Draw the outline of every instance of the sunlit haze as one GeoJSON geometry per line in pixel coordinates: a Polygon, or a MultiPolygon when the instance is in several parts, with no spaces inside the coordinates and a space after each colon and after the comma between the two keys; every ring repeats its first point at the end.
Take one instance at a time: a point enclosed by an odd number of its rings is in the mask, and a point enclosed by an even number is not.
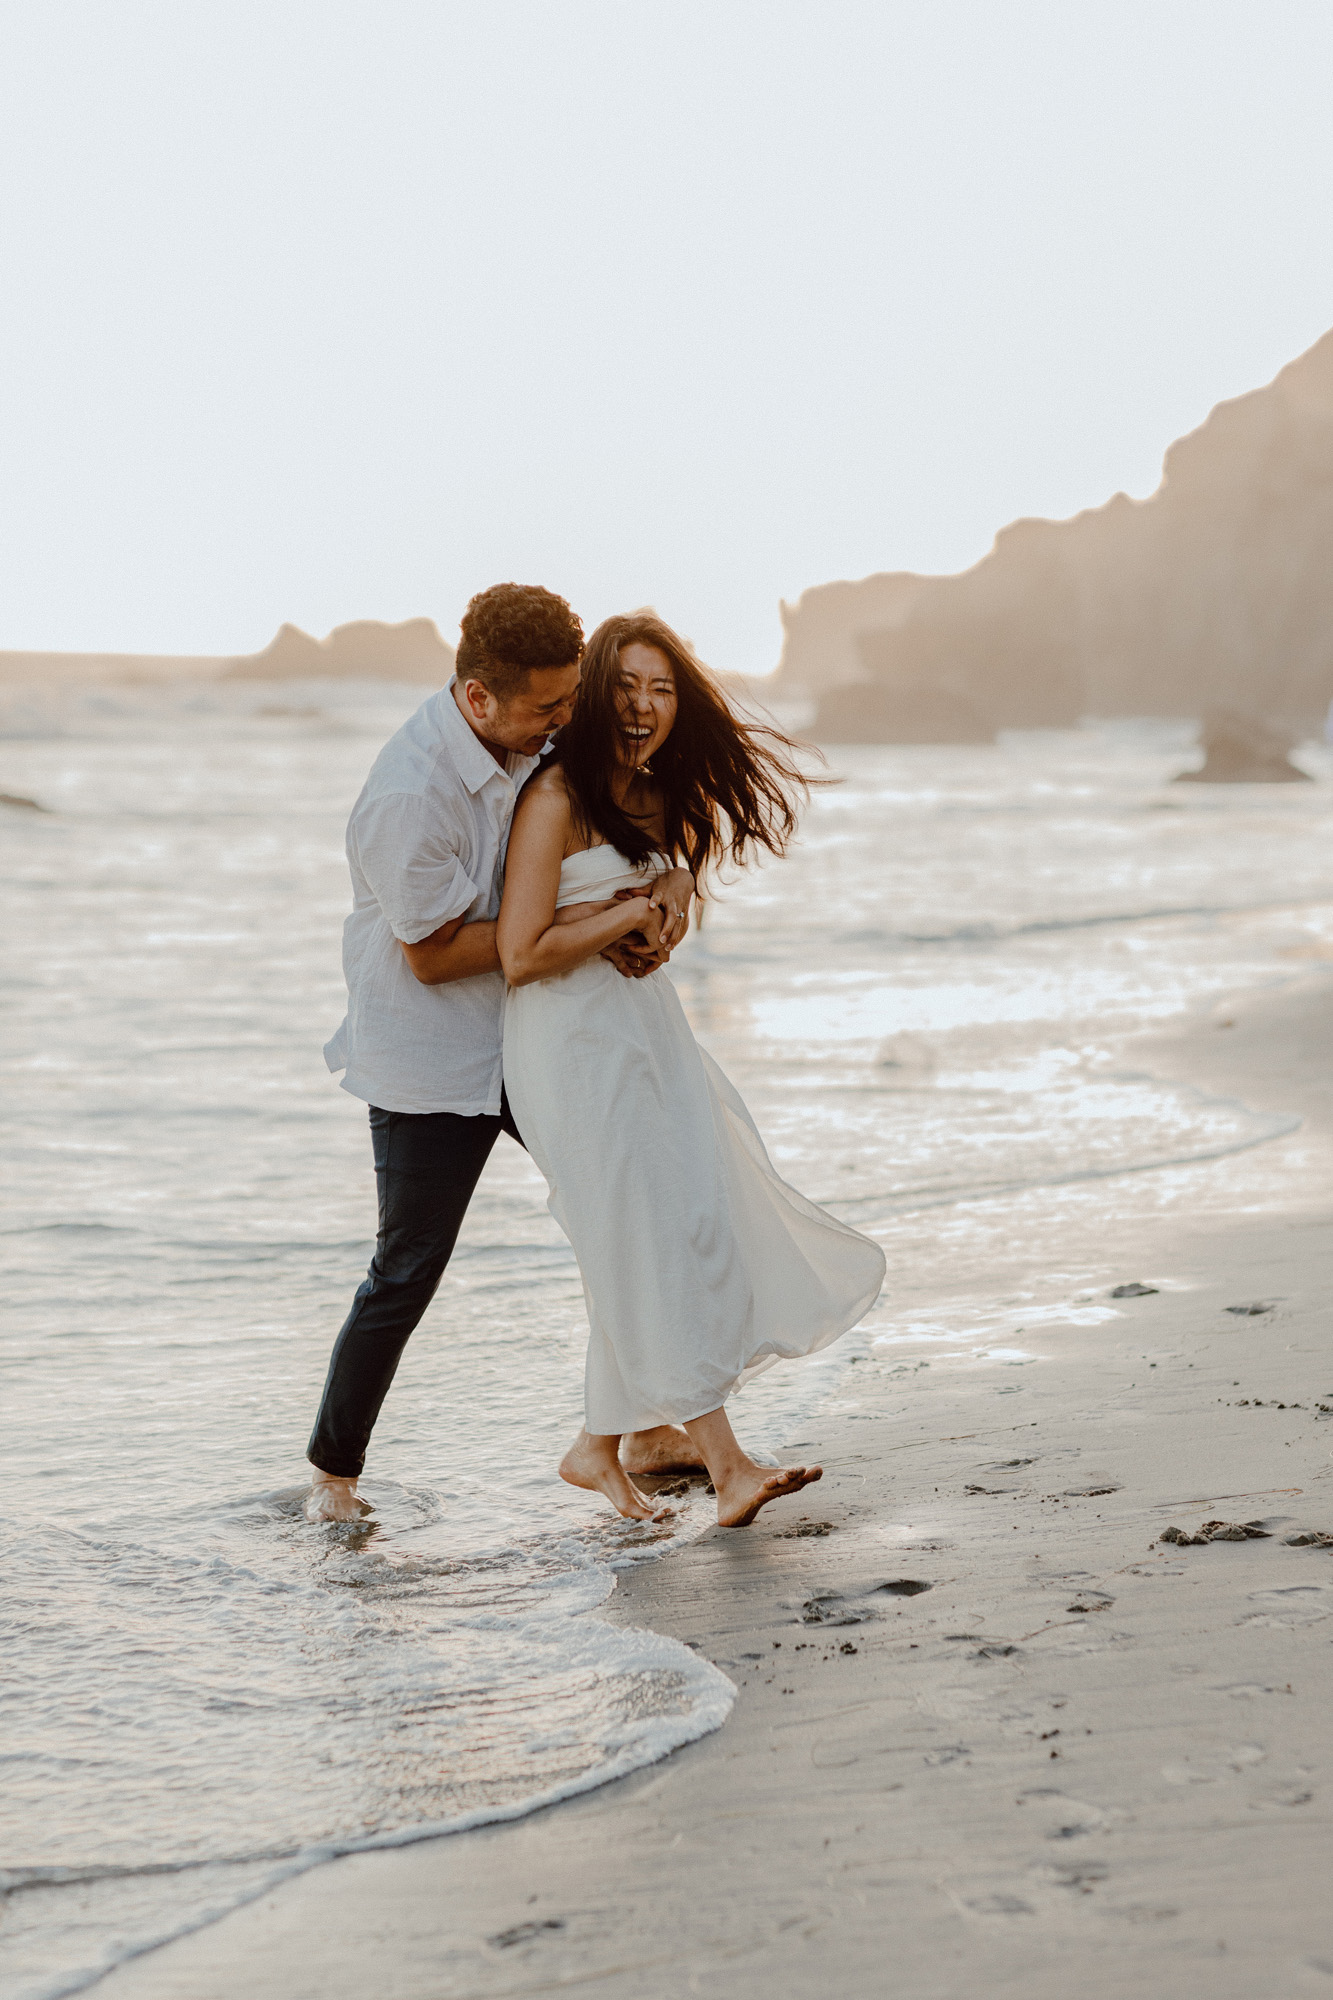
{"type": "Polygon", "coordinates": [[[733,4],[437,4],[439,0],[45,4],[0,15],[0,248],[6,291],[0,372],[0,648],[249,652],[288,619],[317,634],[351,618],[435,617],[449,638],[472,591],[510,576],[559,588],[588,621],[651,601],[717,665],[761,673],[777,661],[779,599],[831,578],[890,568],[958,569],[982,555],[998,526],[1023,513],[1060,515],[1156,484],[1163,449],[1221,398],[1261,384],[1333,324],[1332,10],[1323,4],[936,4],[733,4]]]}

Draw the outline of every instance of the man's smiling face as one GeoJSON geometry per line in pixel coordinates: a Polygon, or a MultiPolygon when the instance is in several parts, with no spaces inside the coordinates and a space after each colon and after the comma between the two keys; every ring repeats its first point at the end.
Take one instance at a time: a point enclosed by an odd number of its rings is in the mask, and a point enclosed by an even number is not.
{"type": "Polygon", "coordinates": [[[538,756],[550,736],[570,720],[580,682],[581,668],[577,662],[564,666],[530,669],[519,692],[501,703],[479,680],[468,679],[461,686],[462,704],[475,731],[493,752],[499,751],[538,756]]]}

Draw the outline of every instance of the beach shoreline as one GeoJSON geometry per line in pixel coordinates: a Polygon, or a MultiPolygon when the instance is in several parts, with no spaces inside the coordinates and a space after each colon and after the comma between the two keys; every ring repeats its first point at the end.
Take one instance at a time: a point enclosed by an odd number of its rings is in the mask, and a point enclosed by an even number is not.
{"type": "Polygon", "coordinates": [[[601,1617],[677,1637],[722,1668],[739,1688],[729,1721],[660,1764],[521,1821],[338,1860],[111,1974],[96,1989],[120,2000],[214,2000],[247,1992],[415,2000],[585,1989],[645,2000],[673,1991],[960,1994],[1219,1994],[1319,1990],[1333,1977],[1325,1885],[1333,1858],[1333,1803],[1326,1719],[1333,1688],[1333,1549],[1287,1542],[1297,1532],[1333,1530],[1332,1373],[1325,1304],[1333,1271],[1333,982],[1311,973],[1134,1041],[1125,1060],[1303,1123],[1254,1155],[1175,1169],[1170,1198],[1146,1185],[1141,1212],[1100,1226],[1096,1185],[1061,1191],[1041,1240],[1017,1227],[997,1293],[1039,1262],[1085,1304],[1013,1329],[1021,1359],[922,1362],[889,1345],[858,1370],[856,1399],[789,1442],[825,1461],[825,1481],[744,1533],[714,1532],[624,1576],[601,1617]],[[1265,1536],[1193,1547],[1161,1543],[1165,1527],[1194,1532],[1208,1518],[1265,1523],[1265,1536]],[[1157,1287],[1112,1303],[1115,1284],[1157,1287]]]}

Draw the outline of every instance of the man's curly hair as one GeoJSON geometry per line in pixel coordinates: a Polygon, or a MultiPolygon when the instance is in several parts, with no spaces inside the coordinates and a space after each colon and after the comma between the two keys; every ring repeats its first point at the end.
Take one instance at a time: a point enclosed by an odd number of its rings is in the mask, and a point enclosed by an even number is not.
{"type": "Polygon", "coordinates": [[[542,587],[509,583],[495,585],[471,598],[461,623],[461,636],[455,661],[458,681],[479,680],[502,706],[521,692],[531,669],[565,667],[580,661],[585,638],[580,620],[565,600],[542,587]]]}

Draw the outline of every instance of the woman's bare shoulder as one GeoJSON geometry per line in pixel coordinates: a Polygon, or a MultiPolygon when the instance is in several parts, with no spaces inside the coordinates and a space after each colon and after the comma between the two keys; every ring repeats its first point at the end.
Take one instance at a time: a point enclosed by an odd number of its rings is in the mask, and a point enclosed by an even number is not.
{"type": "Polygon", "coordinates": [[[597,843],[560,764],[550,764],[530,780],[520,796],[519,810],[530,795],[532,799],[531,816],[540,818],[542,824],[553,831],[558,828],[564,841],[563,854],[567,857],[597,843]]]}
{"type": "Polygon", "coordinates": [[[558,765],[549,765],[530,778],[521,791],[516,810],[530,809],[538,805],[546,814],[563,810],[566,814],[570,809],[570,799],[563,772],[558,765]]]}
{"type": "Polygon", "coordinates": [[[556,850],[562,858],[581,844],[577,833],[572,800],[563,775],[558,766],[552,765],[545,768],[529,780],[521,792],[515,809],[514,834],[525,847],[534,840],[546,851],[556,850]]]}

